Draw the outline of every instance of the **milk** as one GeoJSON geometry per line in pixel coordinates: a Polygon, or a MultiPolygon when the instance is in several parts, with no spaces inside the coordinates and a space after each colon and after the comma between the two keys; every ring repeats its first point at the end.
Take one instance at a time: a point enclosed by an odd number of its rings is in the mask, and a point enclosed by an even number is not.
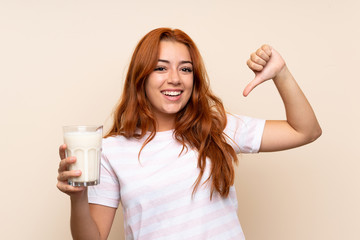
{"type": "Polygon", "coordinates": [[[66,153],[67,157],[72,156],[76,156],[76,163],[69,165],[69,170],[81,170],[82,172],[81,176],[69,179],[69,184],[75,186],[86,186],[95,185],[99,183],[100,164],[102,141],[102,131],[96,131],[90,132],[80,128],[73,131],[70,130],[66,131],[64,129],[64,141],[67,146],[66,153]]]}

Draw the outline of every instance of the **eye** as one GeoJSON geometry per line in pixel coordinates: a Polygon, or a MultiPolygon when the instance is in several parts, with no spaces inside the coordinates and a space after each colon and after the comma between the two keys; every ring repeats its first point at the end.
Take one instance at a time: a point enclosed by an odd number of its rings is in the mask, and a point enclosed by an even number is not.
{"type": "Polygon", "coordinates": [[[193,72],[192,68],[190,67],[184,67],[180,69],[182,70],[181,71],[190,73],[193,72]]]}
{"type": "Polygon", "coordinates": [[[161,66],[157,66],[154,70],[155,71],[165,71],[166,69],[166,68],[161,66]]]}

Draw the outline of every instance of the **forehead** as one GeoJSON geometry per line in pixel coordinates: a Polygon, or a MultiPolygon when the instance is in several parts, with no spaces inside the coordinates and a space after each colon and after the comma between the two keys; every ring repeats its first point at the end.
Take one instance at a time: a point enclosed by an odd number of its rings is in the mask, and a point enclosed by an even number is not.
{"type": "Polygon", "coordinates": [[[159,58],[161,59],[172,60],[191,61],[191,58],[190,53],[188,47],[184,44],[179,42],[166,40],[161,40],[159,46],[159,58]]]}

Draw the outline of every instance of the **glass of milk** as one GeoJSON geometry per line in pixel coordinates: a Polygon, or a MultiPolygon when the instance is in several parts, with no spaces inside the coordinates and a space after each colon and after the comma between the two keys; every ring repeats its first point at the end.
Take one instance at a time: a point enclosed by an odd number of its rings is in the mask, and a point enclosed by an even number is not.
{"type": "Polygon", "coordinates": [[[100,164],[102,145],[102,134],[103,126],[64,126],[63,128],[64,142],[67,146],[66,153],[66,157],[75,156],[77,161],[69,166],[69,170],[81,170],[82,174],[78,177],[68,179],[68,183],[73,186],[87,186],[96,185],[100,183],[100,164]]]}

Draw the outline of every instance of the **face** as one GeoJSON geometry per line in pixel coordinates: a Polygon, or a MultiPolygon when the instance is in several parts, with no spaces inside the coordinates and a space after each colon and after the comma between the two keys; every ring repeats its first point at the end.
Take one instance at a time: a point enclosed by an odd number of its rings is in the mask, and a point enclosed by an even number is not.
{"type": "Polygon", "coordinates": [[[146,81],[145,86],[146,95],[152,106],[153,111],[158,122],[165,121],[169,121],[169,119],[174,119],[176,114],[186,105],[192,93],[193,85],[193,67],[189,51],[186,45],[173,41],[164,41],[160,41],[158,62],[153,72],[151,73],[146,81]]]}

